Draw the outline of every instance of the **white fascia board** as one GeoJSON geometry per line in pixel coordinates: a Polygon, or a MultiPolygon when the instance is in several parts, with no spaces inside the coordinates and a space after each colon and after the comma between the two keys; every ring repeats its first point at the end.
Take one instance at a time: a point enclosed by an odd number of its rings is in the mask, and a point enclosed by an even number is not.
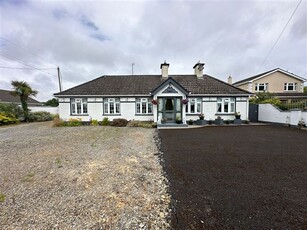
{"type": "Polygon", "coordinates": [[[138,94],[136,95],[55,95],[55,97],[63,98],[72,97],[88,97],[86,98],[95,97],[151,97],[151,95],[149,94],[141,94],[143,95],[138,94]]]}
{"type": "Polygon", "coordinates": [[[201,97],[199,96],[206,97],[216,97],[221,96],[226,97],[224,96],[231,97],[235,96],[244,97],[250,97],[248,96],[253,95],[253,93],[249,93],[251,94],[191,94],[187,97],[201,97]]]}

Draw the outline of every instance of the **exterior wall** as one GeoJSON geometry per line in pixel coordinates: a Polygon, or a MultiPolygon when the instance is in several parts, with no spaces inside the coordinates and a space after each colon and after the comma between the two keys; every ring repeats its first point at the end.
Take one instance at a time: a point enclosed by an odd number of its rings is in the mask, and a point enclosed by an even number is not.
{"type": "Polygon", "coordinates": [[[273,123],[288,124],[295,126],[297,126],[299,121],[302,119],[306,122],[307,122],[307,113],[306,111],[296,110],[286,111],[282,111],[270,104],[259,104],[258,119],[263,122],[269,122],[273,123]]]}
{"type": "Polygon", "coordinates": [[[249,91],[253,93],[257,93],[259,91],[255,91],[255,85],[258,83],[268,83],[268,88],[267,92],[273,93],[294,92],[303,92],[304,84],[304,82],[296,78],[294,78],[288,75],[278,71],[271,74],[257,80],[250,82],[252,83],[246,83],[241,85],[235,86],[241,89],[249,91]],[[297,90],[295,91],[284,91],[284,83],[297,83],[297,90]]]}
{"type": "Polygon", "coordinates": [[[59,109],[58,107],[44,106],[30,106],[28,107],[31,111],[32,112],[48,112],[52,114],[59,114],[59,109]]]}
{"type": "MultiPolygon", "coordinates": [[[[88,121],[91,119],[95,119],[101,121],[104,117],[108,117],[110,121],[116,118],[124,118],[128,120],[134,120],[147,121],[152,120],[156,122],[162,120],[158,115],[158,105],[152,105],[153,114],[144,115],[140,115],[136,114],[136,98],[132,97],[121,97],[120,100],[120,115],[104,114],[103,107],[103,98],[88,98],[87,104],[88,106],[88,115],[71,115],[70,104],[70,98],[59,98],[59,114],[61,119],[67,120],[71,118],[79,118],[83,121],[88,121]]],[[[225,120],[232,120],[236,117],[234,113],[224,114],[217,114],[217,97],[202,97],[202,105],[201,110],[204,114],[206,120],[213,120],[220,116],[225,120]]],[[[236,97],[235,108],[235,112],[240,112],[242,121],[248,119],[248,97],[236,97]]],[[[161,89],[154,97],[154,99],[161,97],[179,97],[184,99],[187,97],[173,86],[179,93],[162,93],[166,88],[161,89]]],[[[182,120],[184,123],[190,119],[195,120],[199,119],[198,114],[186,114],[186,105],[182,105],[182,120]]]]}

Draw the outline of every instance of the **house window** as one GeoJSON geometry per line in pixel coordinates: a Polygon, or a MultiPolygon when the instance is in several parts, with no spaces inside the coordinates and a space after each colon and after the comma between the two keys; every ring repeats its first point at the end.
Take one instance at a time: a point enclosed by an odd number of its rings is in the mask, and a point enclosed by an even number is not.
{"type": "Polygon", "coordinates": [[[284,91],[296,91],[297,89],[297,83],[284,83],[284,91]]]}
{"type": "Polygon", "coordinates": [[[217,113],[234,113],[235,111],[235,99],[233,98],[218,98],[217,103],[217,113]]]}
{"type": "Polygon", "coordinates": [[[120,114],[120,100],[117,98],[106,98],[104,101],[104,114],[120,114]]]}
{"type": "Polygon", "coordinates": [[[259,92],[263,91],[267,91],[268,89],[268,83],[255,83],[255,91],[259,92]]]}
{"type": "Polygon", "coordinates": [[[71,101],[71,114],[76,114],[74,115],[81,114],[86,114],[88,113],[87,104],[87,99],[85,98],[72,98],[71,101]]]}
{"type": "Polygon", "coordinates": [[[137,98],[136,101],[136,114],[152,114],[152,104],[148,98],[137,98]]]}
{"type": "Polygon", "coordinates": [[[186,106],[186,113],[197,114],[201,113],[201,103],[202,99],[200,98],[191,98],[186,106]]]}

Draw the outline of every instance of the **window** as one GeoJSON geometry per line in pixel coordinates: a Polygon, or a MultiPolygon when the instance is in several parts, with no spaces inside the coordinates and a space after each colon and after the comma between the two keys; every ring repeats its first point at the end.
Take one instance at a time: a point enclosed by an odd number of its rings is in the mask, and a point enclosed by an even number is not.
{"type": "Polygon", "coordinates": [[[284,91],[296,91],[297,89],[297,83],[284,83],[284,91]]]}
{"type": "Polygon", "coordinates": [[[87,99],[83,98],[72,98],[71,101],[71,114],[86,114],[88,113],[87,104],[87,99]]]}
{"type": "Polygon", "coordinates": [[[235,99],[233,98],[218,98],[217,103],[217,113],[234,113],[235,111],[235,99]]]}
{"type": "Polygon", "coordinates": [[[152,114],[152,105],[151,101],[147,98],[137,98],[136,101],[136,114],[152,114]]]}
{"type": "Polygon", "coordinates": [[[104,114],[120,114],[120,102],[118,98],[106,98],[104,101],[104,114]]]}
{"type": "Polygon", "coordinates": [[[268,83],[255,83],[255,91],[259,91],[257,92],[262,91],[267,91],[268,89],[268,83]]]}
{"type": "Polygon", "coordinates": [[[201,103],[202,99],[200,98],[191,98],[193,99],[189,99],[189,101],[187,105],[186,106],[186,113],[197,114],[201,113],[201,103]]]}

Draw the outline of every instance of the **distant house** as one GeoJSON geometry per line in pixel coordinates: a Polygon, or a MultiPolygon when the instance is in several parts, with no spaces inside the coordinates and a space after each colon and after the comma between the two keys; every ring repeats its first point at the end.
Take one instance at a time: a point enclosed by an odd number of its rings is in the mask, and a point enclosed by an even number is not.
{"type": "Polygon", "coordinates": [[[295,99],[307,99],[307,94],[304,94],[304,83],[306,79],[292,73],[286,71],[278,68],[272,70],[241,80],[237,82],[233,83],[233,85],[241,89],[246,90],[253,93],[264,92],[268,92],[273,93],[277,96],[282,100],[295,99]]]}
{"type": "Polygon", "coordinates": [[[236,112],[241,112],[241,119],[248,119],[248,99],[251,94],[246,91],[233,86],[208,75],[203,75],[204,63],[198,63],[194,65],[194,74],[188,75],[168,75],[169,63],[164,63],[160,65],[161,75],[135,75],[103,76],[59,93],[54,94],[59,100],[59,114],[62,119],[77,118],[81,118],[84,122],[93,119],[102,120],[105,116],[111,120],[115,118],[124,118],[128,120],[152,120],[159,123],[163,121],[174,124],[176,120],[181,120],[184,124],[190,119],[194,120],[198,119],[198,115],[202,113],[205,115],[205,119],[215,119],[218,115],[225,119],[234,119],[236,112]]]}
{"type": "MultiPolygon", "coordinates": [[[[19,97],[13,95],[13,91],[5,90],[1,90],[0,88],[0,103],[14,103],[20,105],[21,105],[21,102],[19,97]]],[[[28,97],[28,106],[41,106],[44,104],[30,97],[28,97]]]]}

